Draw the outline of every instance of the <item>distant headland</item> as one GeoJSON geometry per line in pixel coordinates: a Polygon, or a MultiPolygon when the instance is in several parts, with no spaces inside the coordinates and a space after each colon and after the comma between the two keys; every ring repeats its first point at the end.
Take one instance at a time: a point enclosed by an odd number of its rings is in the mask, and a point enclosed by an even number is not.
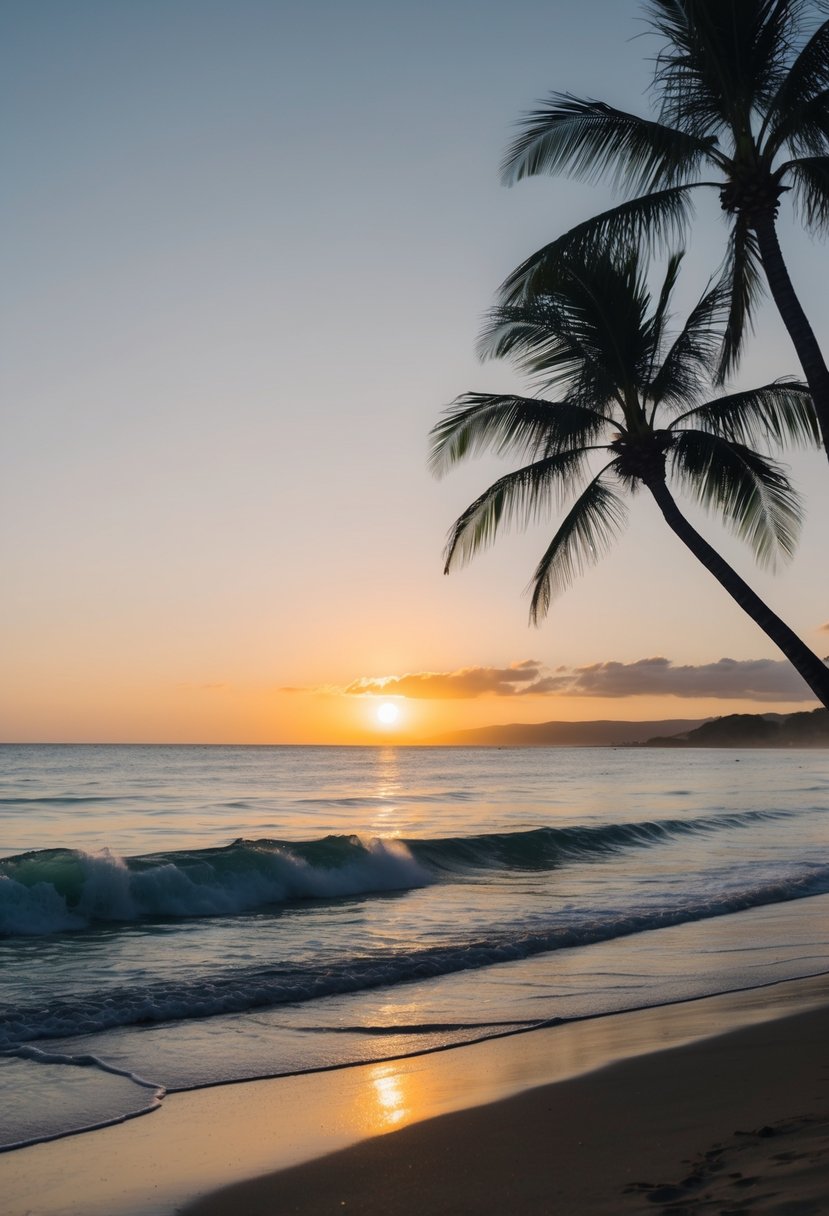
{"type": "Polygon", "coordinates": [[[693,729],[680,732],[668,731],[645,741],[644,746],[657,747],[693,747],[818,748],[829,747],[829,710],[822,709],[788,714],[732,714],[707,721],[693,729]]]}
{"type": "Polygon", "coordinates": [[[652,721],[629,721],[599,720],[576,722],[513,723],[454,732],[428,740],[429,744],[450,746],[523,747],[562,747],[629,746],[688,748],[695,747],[749,747],[768,748],[829,747],[829,710],[817,710],[787,714],[733,714],[711,719],[672,719],[652,721]]]}

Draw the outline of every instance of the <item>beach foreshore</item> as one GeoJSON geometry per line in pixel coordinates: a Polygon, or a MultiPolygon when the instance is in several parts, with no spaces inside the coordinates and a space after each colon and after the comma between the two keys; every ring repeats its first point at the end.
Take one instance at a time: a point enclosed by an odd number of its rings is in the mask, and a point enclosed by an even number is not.
{"type": "Polygon", "coordinates": [[[559,1216],[624,1212],[776,1213],[780,1216],[814,1216],[829,1211],[829,975],[667,1006],[586,1020],[408,1059],[167,1096],[159,1112],[122,1124],[0,1156],[0,1191],[6,1216],[209,1216],[340,1212],[400,1216],[417,1213],[555,1213],[559,1216]]]}

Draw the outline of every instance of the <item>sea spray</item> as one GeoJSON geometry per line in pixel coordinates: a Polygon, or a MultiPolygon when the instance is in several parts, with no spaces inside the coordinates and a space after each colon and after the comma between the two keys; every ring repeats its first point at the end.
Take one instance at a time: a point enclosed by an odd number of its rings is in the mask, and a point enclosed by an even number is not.
{"type": "Polygon", "coordinates": [[[600,859],[628,849],[651,847],[682,836],[742,828],[783,816],[786,812],[756,811],[737,814],[566,828],[543,827],[526,831],[430,839],[370,838],[332,835],[306,842],[240,839],[225,847],[122,858],[107,849],[94,853],[66,849],[40,850],[0,860],[0,935],[34,935],[82,929],[95,923],[128,922],[148,918],[186,918],[237,915],[293,900],[332,899],[414,889],[450,876],[457,879],[474,871],[546,870],[575,861],[600,859]]]}
{"type": "Polygon", "coordinates": [[[235,915],[297,899],[330,899],[416,888],[433,880],[402,841],[375,839],[364,841],[354,836],[328,838],[301,846],[275,841],[237,841],[223,848],[123,859],[106,850],[94,854],[73,850],[45,850],[0,861],[0,933],[26,935],[80,929],[97,922],[135,921],[144,918],[181,918],[235,915]]]}

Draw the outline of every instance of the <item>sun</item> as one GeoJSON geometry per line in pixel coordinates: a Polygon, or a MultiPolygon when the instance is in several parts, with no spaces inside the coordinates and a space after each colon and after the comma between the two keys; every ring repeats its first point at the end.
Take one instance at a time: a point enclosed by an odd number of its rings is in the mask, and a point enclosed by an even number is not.
{"type": "Polygon", "coordinates": [[[376,709],[376,716],[379,723],[384,726],[392,726],[396,724],[400,716],[400,709],[394,702],[384,702],[376,709]]]}

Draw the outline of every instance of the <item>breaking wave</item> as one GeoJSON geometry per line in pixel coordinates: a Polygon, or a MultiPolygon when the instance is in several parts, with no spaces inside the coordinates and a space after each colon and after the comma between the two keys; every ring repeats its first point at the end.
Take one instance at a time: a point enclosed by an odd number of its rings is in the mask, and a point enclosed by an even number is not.
{"type": "Polygon", "coordinates": [[[116,1027],[203,1018],[307,1001],[416,980],[429,979],[558,950],[589,945],[634,934],[829,892],[829,866],[803,865],[787,875],[711,895],[687,894],[655,907],[593,909],[589,914],[555,917],[543,924],[516,926],[404,952],[344,955],[338,959],[321,959],[294,966],[239,966],[214,974],[114,988],[43,1003],[0,1007],[0,1051],[13,1049],[29,1041],[95,1033],[116,1027]]]}
{"type": "Polygon", "coordinates": [[[29,852],[0,860],[0,935],[35,935],[84,929],[96,923],[127,922],[151,918],[187,918],[235,915],[296,900],[327,900],[408,890],[479,871],[546,870],[577,861],[599,860],[628,849],[657,846],[682,836],[750,826],[756,820],[780,817],[781,812],[756,812],[621,824],[538,829],[486,835],[409,840],[333,835],[307,842],[239,839],[226,847],[176,851],[122,859],[108,850],[95,853],[62,848],[29,852]]]}

